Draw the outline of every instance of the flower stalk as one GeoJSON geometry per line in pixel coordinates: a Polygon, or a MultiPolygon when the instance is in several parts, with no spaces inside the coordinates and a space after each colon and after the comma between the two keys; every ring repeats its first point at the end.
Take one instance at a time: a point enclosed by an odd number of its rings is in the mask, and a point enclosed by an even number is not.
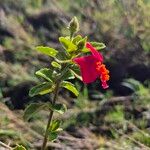
{"type": "MultiPolygon", "coordinates": [[[[49,117],[46,129],[45,135],[43,140],[43,144],[42,145],[41,150],[45,150],[46,148],[46,146],[48,138],[49,130],[48,130],[52,121],[53,116],[53,112],[55,111],[51,110],[50,109],[49,117]]],[[[56,102],[58,96],[59,88],[59,82],[57,82],[56,87],[54,93],[54,97],[52,103],[53,106],[56,102]]]]}

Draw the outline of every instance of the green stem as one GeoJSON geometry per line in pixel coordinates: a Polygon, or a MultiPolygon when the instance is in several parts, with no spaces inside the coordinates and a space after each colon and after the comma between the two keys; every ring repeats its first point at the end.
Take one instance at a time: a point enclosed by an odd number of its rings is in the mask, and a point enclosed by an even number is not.
{"type": "MultiPolygon", "coordinates": [[[[51,123],[53,115],[53,111],[51,109],[50,111],[49,117],[48,121],[45,134],[42,147],[41,146],[41,150],[45,150],[46,148],[46,146],[49,132],[48,134],[48,131],[49,127],[51,123]]],[[[54,93],[54,97],[52,103],[54,105],[56,101],[58,95],[59,85],[59,81],[56,85],[55,92],[54,93]]]]}
{"type": "Polygon", "coordinates": [[[70,35],[70,40],[72,41],[74,36],[74,32],[71,32],[70,35]]]}
{"type": "Polygon", "coordinates": [[[77,78],[82,81],[82,77],[76,73],[74,72],[76,71],[74,71],[70,69],[70,70],[75,76],[77,78]]]}
{"type": "Polygon", "coordinates": [[[61,64],[65,64],[71,62],[73,60],[68,59],[70,60],[60,60],[56,58],[55,57],[55,61],[56,61],[61,64]]]}

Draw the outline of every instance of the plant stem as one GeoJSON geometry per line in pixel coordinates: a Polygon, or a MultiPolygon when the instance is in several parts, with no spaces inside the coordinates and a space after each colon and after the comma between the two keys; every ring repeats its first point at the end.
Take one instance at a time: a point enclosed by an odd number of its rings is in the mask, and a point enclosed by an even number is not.
{"type": "MultiPolygon", "coordinates": [[[[42,148],[41,146],[41,150],[45,150],[47,142],[48,134],[48,130],[52,120],[53,115],[53,111],[51,109],[50,112],[49,117],[46,129],[44,138],[42,148]]],[[[54,98],[53,99],[52,104],[55,104],[58,94],[59,86],[59,82],[57,82],[54,94],[54,98]]]]}
{"type": "Polygon", "coordinates": [[[74,33],[72,31],[70,34],[70,39],[72,42],[74,35],[74,33]]]}
{"type": "Polygon", "coordinates": [[[55,61],[56,61],[61,64],[65,64],[71,62],[72,60],[71,59],[67,60],[60,60],[56,58],[55,57],[55,61]]]}
{"type": "Polygon", "coordinates": [[[12,148],[4,143],[0,141],[0,144],[1,146],[10,150],[12,150],[12,148]]]}

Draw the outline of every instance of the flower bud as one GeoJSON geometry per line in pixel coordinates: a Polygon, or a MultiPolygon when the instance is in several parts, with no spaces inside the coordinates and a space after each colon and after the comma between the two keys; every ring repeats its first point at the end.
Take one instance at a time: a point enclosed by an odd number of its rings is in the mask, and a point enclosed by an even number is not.
{"type": "Polygon", "coordinates": [[[75,33],[79,31],[79,23],[77,18],[76,17],[72,18],[72,19],[69,24],[69,27],[68,27],[71,33],[75,33]]]}

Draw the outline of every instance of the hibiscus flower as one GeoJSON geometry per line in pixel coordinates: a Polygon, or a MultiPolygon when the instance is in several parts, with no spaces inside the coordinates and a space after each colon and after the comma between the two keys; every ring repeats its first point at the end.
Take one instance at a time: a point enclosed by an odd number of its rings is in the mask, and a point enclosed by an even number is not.
{"type": "Polygon", "coordinates": [[[103,63],[103,57],[88,41],[86,44],[86,48],[87,48],[91,51],[91,55],[79,57],[73,59],[73,61],[79,65],[81,72],[82,79],[84,83],[89,83],[93,82],[99,77],[101,81],[102,85],[103,88],[105,89],[109,87],[107,83],[107,80],[108,82],[110,76],[109,75],[109,71],[108,71],[103,63]]]}

